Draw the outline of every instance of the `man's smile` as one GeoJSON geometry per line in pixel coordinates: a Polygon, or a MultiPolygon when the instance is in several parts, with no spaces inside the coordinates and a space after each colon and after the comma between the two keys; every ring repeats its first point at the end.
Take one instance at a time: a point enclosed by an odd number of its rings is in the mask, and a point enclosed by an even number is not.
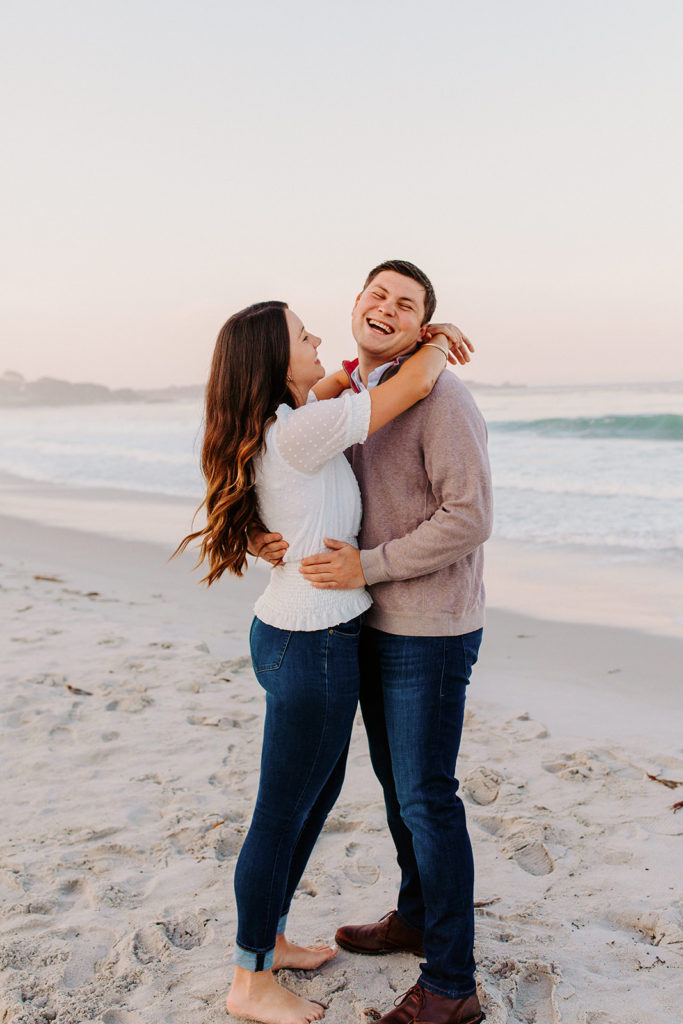
{"type": "Polygon", "coordinates": [[[367,318],[366,321],[372,330],[380,331],[383,335],[388,335],[394,333],[394,328],[384,322],[371,318],[367,318]]]}

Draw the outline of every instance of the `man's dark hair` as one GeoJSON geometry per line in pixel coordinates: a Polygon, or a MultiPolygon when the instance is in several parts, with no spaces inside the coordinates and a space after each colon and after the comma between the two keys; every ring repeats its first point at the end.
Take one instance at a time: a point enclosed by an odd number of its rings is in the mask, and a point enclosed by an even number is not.
{"type": "Polygon", "coordinates": [[[387,260],[377,266],[370,271],[363,286],[363,292],[380,272],[388,270],[413,279],[423,287],[425,292],[423,324],[428,323],[433,316],[436,306],[436,298],[433,286],[426,274],[413,264],[403,260],[387,260]]]}

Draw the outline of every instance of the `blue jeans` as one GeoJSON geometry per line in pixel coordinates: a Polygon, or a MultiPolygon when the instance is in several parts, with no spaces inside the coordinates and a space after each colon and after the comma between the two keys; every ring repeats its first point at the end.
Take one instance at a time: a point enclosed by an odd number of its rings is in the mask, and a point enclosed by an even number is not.
{"type": "Polygon", "coordinates": [[[250,643],[254,671],[267,696],[259,788],[252,820],[235,868],[235,888],[238,916],[237,944],[233,961],[252,972],[271,968],[276,935],[283,932],[290,903],[316,841],[342,787],[351,732],[359,694],[358,648],[361,625],[361,616],[332,628],[307,632],[276,629],[255,618],[251,626],[250,643]]]}
{"type": "Polygon", "coordinates": [[[361,706],[369,741],[373,768],[383,787],[388,822],[402,875],[397,907],[401,920],[424,936],[425,959],[419,981],[429,991],[451,998],[463,998],[475,992],[473,860],[464,807],[457,794],[456,763],[462,731],[467,683],[477,658],[483,630],[459,636],[430,637],[391,635],[365,626],[360,642],[361,706]]]}

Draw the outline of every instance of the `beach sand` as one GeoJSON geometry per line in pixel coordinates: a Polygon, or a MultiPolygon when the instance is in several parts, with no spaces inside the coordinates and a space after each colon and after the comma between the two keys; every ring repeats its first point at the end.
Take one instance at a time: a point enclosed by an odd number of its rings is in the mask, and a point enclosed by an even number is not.
{"type": "MultiPolygon", "coordinates": [[[[209,592],[196,585],[190,555],[168,565],[166,557],[189,521],[186,503],[102,493],[80,501],[53,488],[16,486],[2,506],[0,609],[4,626],[1,731],[3,755],[0,956],[0,1021],[4,1023],[193,1024],[233,1020],[224,1011],[236,922],[231,878],[257,789],[263,698],[250,667],[247,636],[253,601],[266,579],[258,565],[242,581],[224,580],[209,592]]],[[[679,687],[683,650],[675,612],[651,602],[637,630],[638,603],[618,579],[612,586],[608,617],[580,621],[585,602],[563,585],[562,553],[539,554],[516,598],[514,566],[529,565],[528,551],[492,543],[488,559],[489,591],[495,598],[470,690],[459,770],[476,860],[478,985],[489,1024],[670,1024],[681,1019],[683,924],[679,882],[683,813],[671,810],[683,793],[647,776],[683,781],[679,687]],[[613,623],[620,606],[628,629],[613,623]]],[[[330,941],[339,923],[373,921],[395,906],[398,875],[378,785],[372,773],[361,721],[356,720],[347,779],[293,903],[289,935],[298,942],[330,941]]],[[[282,972],[287,986],[325,1004],[327,1024],[372,1021],[417,979],[418,959],[407,954],[365,959],[341,950],[331,962],[313,973],[282,972]]]]}

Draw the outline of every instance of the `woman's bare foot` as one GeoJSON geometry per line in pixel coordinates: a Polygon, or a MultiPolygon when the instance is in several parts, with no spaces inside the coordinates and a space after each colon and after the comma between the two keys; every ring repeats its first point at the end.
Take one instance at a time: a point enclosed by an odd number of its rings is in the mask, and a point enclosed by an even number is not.
{"type": "Polygon", "coordinates": [[[259,1022],[263,1024],[308,1024],[323,1017],[324,1011],[322,1006],[298,996],[279,985],[270,971],[251,972],[236,966],[232,985],[226,1001],[226,1009],[232,1014],[238,1017],[259,1022]]]}
{"type": "Polygon", "coordinates": [[[300,946],[290,942],[283,933],[276,936],[273,969],[277,970],[287,968],[305,970],[315,969],[336,955],[337,951],[336,947],[326,945],[300,946]]]}

